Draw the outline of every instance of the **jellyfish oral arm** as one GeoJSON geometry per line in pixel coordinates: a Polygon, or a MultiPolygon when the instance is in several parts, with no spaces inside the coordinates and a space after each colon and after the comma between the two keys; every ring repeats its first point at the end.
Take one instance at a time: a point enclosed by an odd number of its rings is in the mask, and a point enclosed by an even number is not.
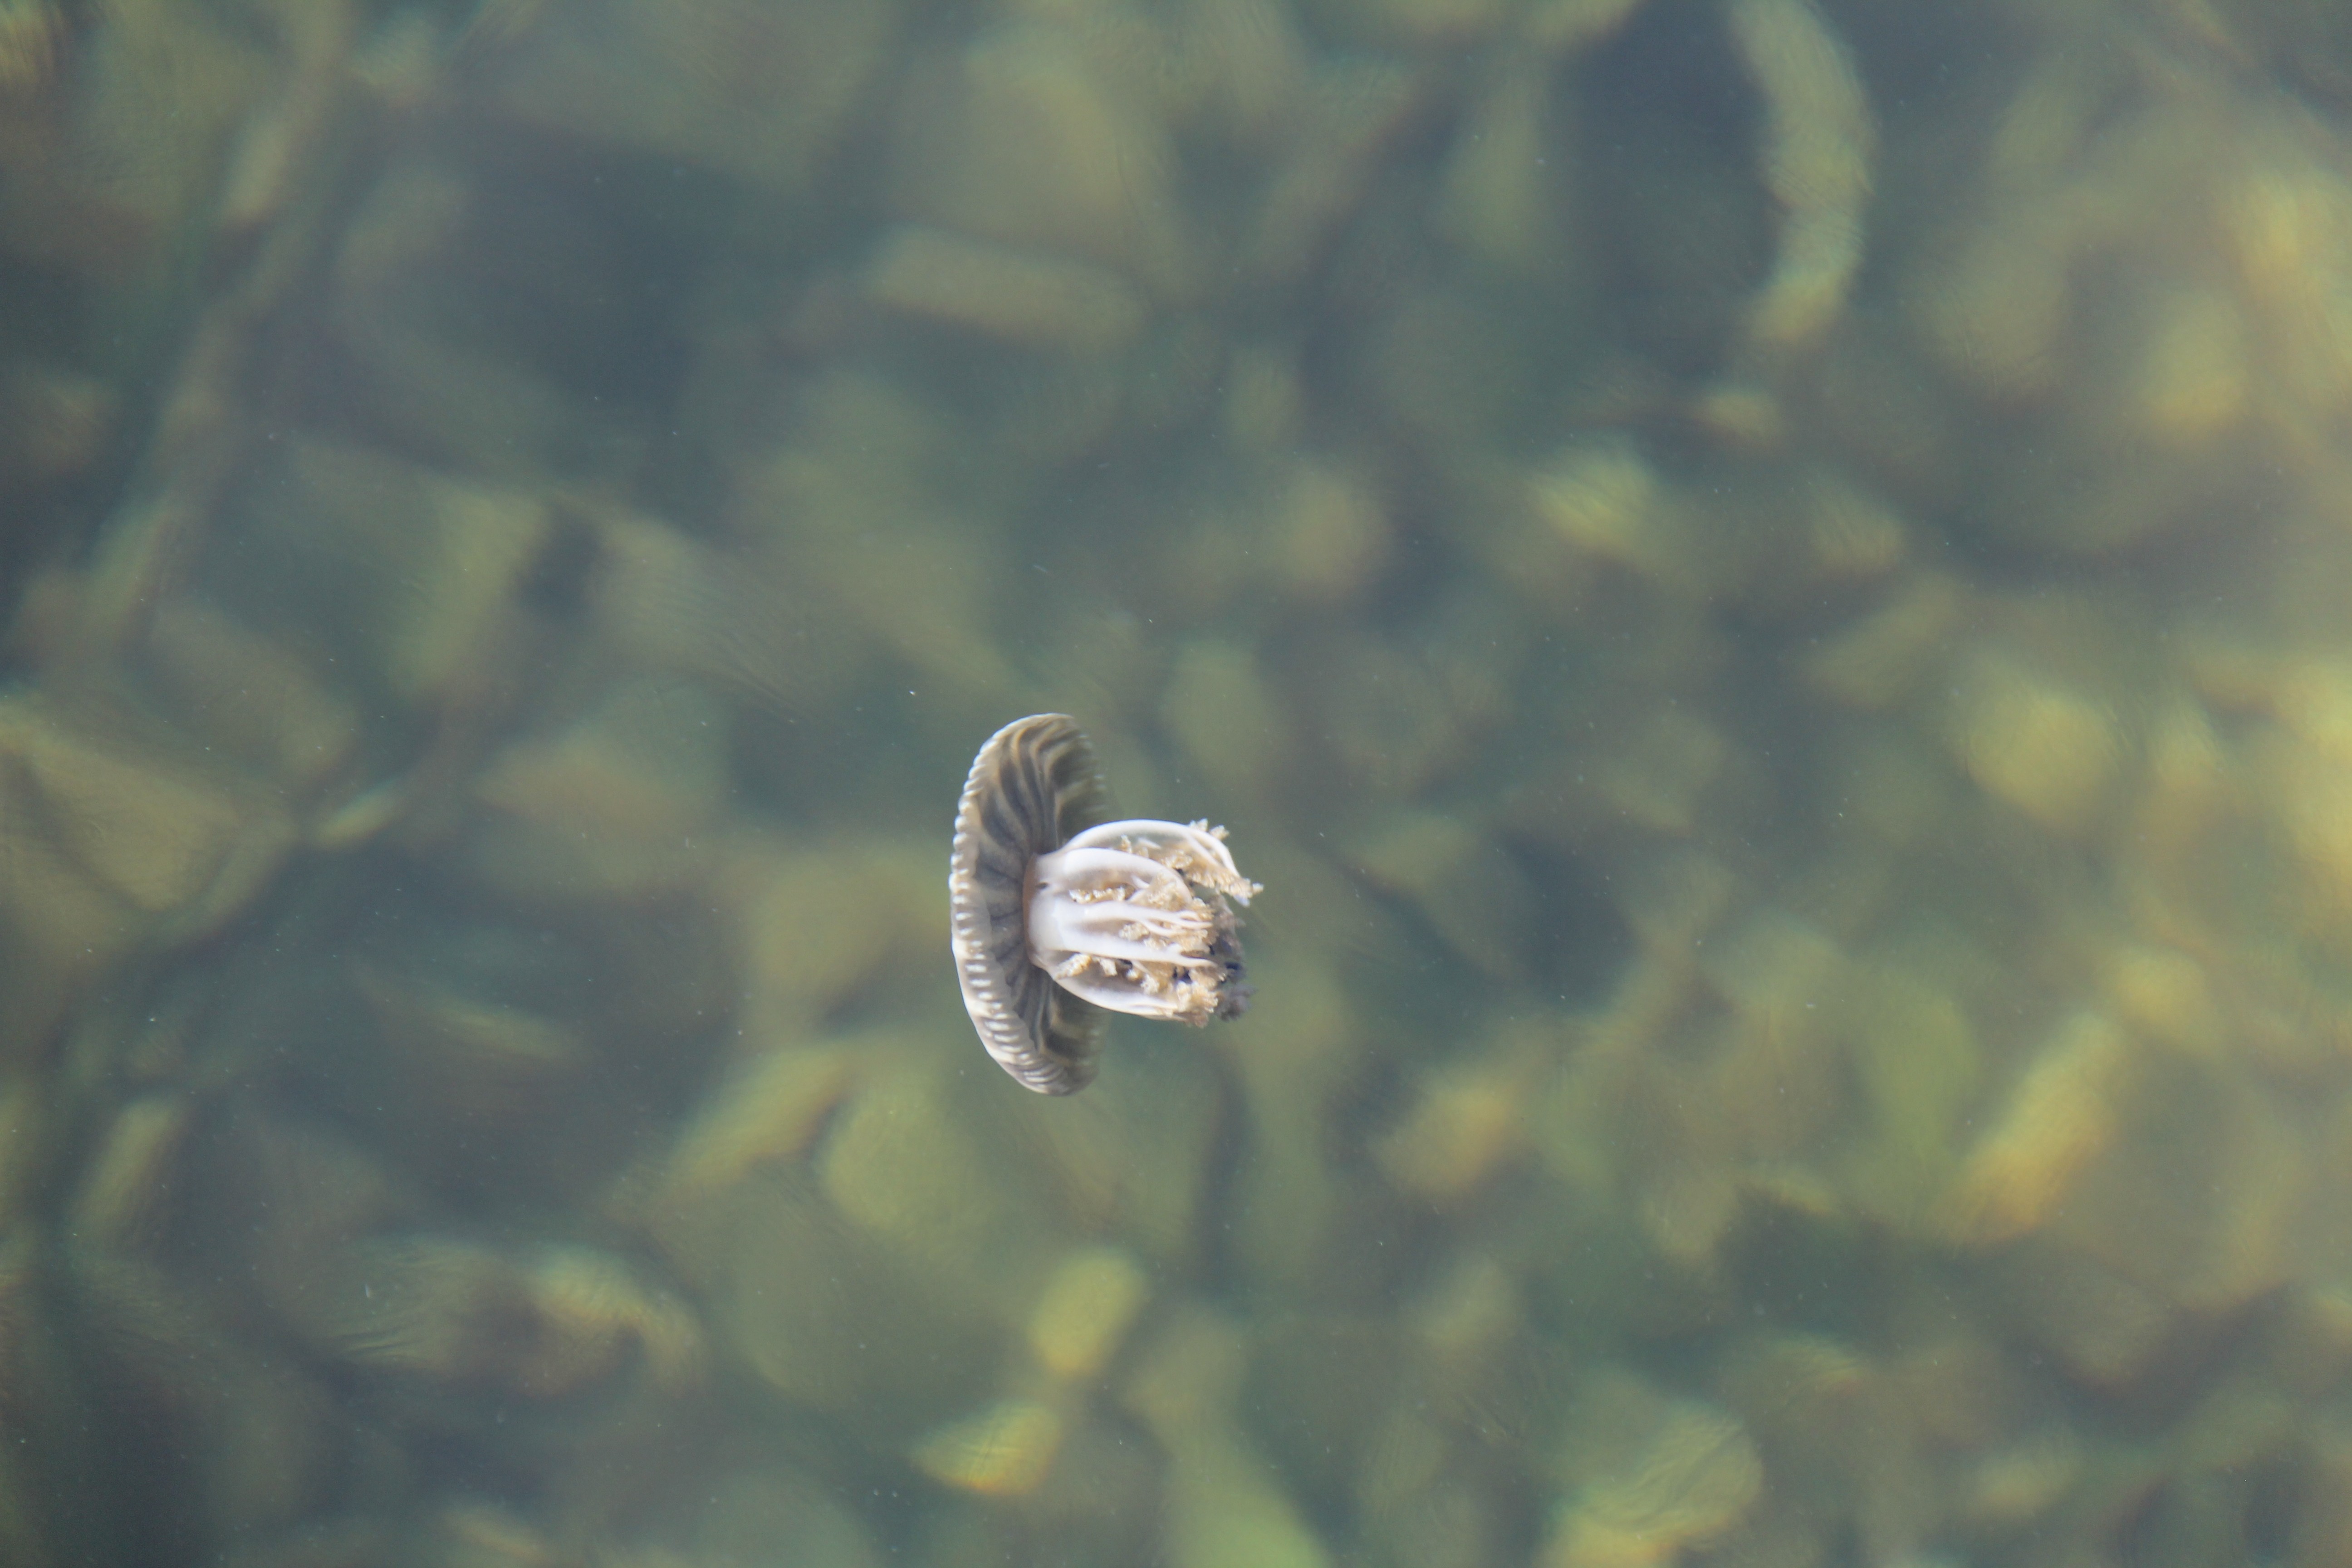
{"type": "Polygon", "coordinates": [[[1262,889],[1241,876],[1223,839],[1223,827],[1211,828],[1205,820],[1184,825],[1149,819],[1130,819],[1100,825],[1074,836],[1056,853],[1108,847],[1149,859],[1212,891],[1225,895],[1244,905],[1262,889]]]}
{"type": "Polygon", "coordinates": [[[1222,987],[1239,972],[1229,895],[1243,901],[1260,889],[1241,878],[1223,843],[1202,826],[1131,820],[1091,829],[1033,862],[1026,911],[1030,956],[1065,989],[1110,1010],[1198,1024],[1233,1012],[1239,999],[1226,997],[1222,987]]]}
{"type": "Polygon", "coordinates": [[[1058,956],[1081,951],[1138,961],[1206,956],[1215,935],[1214,913],[1178,873],[1140,856],[1103,849],[1066,849],[1038,858],[1028,905],[1028,931],[1033,959],[1050,969],[1058,956]]]}

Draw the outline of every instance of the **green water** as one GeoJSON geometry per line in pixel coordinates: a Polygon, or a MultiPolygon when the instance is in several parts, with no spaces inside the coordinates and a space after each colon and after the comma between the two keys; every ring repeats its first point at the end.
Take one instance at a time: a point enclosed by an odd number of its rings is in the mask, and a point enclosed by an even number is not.
{"type": "Polygon", "coordinates": [[[11,1564],[1334,1567],[2335,1563],[2352,1554],[2352,36],[2323,4],[2127,0],[0,0],[0,1560],[11,1564]],[[1083,1094],[1028,1094],[980,1048],[948,961],[948,826],[976,747],[1031,712],[1076,716],[1124,815],[1220,824],[1247,879],[1250,1011],[1202,1030],[1119,1017],[1083,1094]]]}

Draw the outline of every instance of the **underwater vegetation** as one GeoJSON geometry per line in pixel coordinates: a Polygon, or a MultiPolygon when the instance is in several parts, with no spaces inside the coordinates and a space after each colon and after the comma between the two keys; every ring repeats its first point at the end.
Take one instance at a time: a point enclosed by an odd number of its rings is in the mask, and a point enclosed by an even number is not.
{"type": "Polygon", "coordinates": [[[990,1563],[1599,1568],[2344,1562],[2352,1552],[2352,31],[2318,0],[0,0],[0,1560],[26,1568],[990,1563]],[[941,897],[939,834],[957,785],[1059,785],[1016,847],[1047,883],[977,993],[947,955],[980,904],[941,897]],[[1251,928],[1246,1015],[1231,906],[1255,897],[1213,821],[1275,893],[1251,928]],[[992,986],[1027,998],[1001,1045],[1016,1083],[973,1048],[992,986]],[[1081,996],[1220,1026],[1174,1030],[1073,1007],[1081,996]]]}

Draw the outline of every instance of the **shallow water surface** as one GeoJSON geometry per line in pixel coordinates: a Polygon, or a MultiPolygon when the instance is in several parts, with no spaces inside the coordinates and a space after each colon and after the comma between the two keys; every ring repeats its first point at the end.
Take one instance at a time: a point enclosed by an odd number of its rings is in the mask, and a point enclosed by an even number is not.
{"type": "Polygon", "coordinates": [[[230,0],[209,5],[0,0],[0,1557],[11,1564],[1214,1568],[2337,1563],[2352,1552],[2352,30],[2297,0],[230,0]],[[1076,716],[1124,816],[1222,824],[1247,879],[1250,1011],[1202,1030],[1118,1016],[1083,1094],[1027,1094],[973,1037],[948,955],[948,826],[975,747],[1030,712],[1076,716]]]}

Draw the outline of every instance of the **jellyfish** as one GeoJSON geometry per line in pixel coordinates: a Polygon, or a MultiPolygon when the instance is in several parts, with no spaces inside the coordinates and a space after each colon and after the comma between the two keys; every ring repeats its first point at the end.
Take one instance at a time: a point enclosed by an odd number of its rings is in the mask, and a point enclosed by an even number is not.
{"type": "Polygon", "coordinates": [[[1083,731],[1068,716],[1041,713],[1005,725],[982,746],[972,766],[956,814],[949,879],[952,951],[964,1002],[984,1047],[1023,1086],[1045,1094],[1075,1093],[1093,1079],[1105,1009],[1199,1026],[1241,1015],[1249,999],[1233,903],[1246,904],[1261,889],[1240,875],[1219,826],[1139,819],[1101,822],[1106,796],[1083,731]]]}

